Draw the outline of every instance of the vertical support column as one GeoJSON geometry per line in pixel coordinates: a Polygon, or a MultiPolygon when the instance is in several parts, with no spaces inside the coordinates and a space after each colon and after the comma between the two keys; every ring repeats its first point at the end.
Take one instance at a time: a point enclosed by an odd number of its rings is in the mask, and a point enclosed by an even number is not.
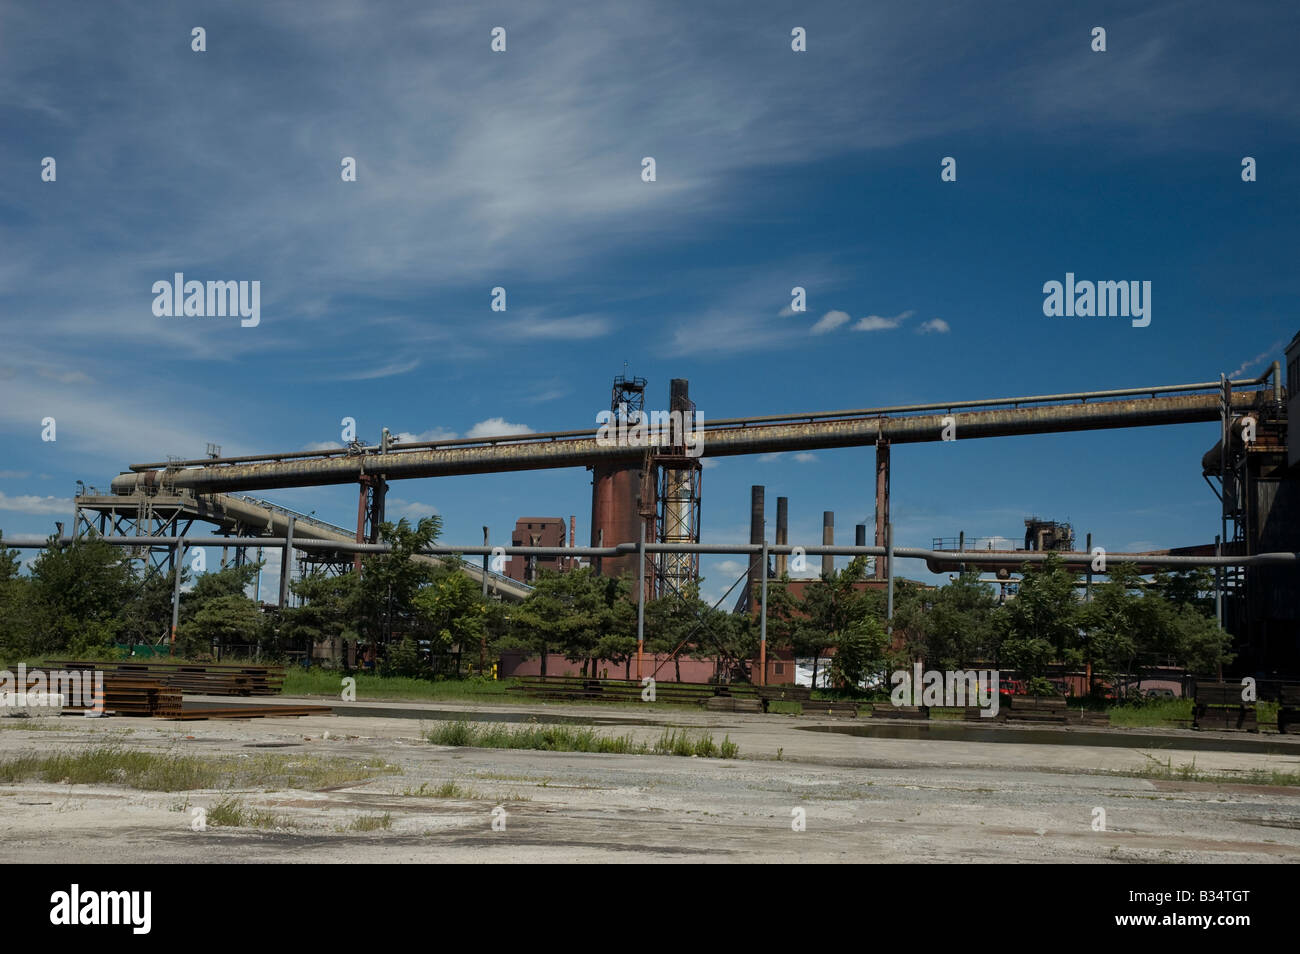
{"type": "Polygon", "coordinates": [[[282,551],[279,586],[279,600],[278,605],[283,608],[288,605],[289,585],[292,569],[295,518],[290,514],[288,521],[288,526],[286,542],[282,551]]]}
{"type": "MultiPolygon", "coordinates": [[[[1091,596],[1092,574],[1091,568],[1092,564],[1090,559],[1088,564],[1089,568],[1086,574],[1085,593],[1085,602],[1091,602],[1091,596]]],[[[1086,534],[1086,550],[1091,556],[1092,548],[1092,533],[1086,534]]]]}
{"type": "MultiPolygon", "coordinates": [[[[751,502],[750,545],[759,546],[765,539],[765,487],[761,485],[751,485],[751,502]]],[[[755,589],[761,577],[766,575],[767,569],[765,565],[759,568],[751,553],[742,604],[746,611],[752,611],[755,589]]]]}
{"type": "MultiPolygon", "coordinates": [[[[875,546],[886,547],[887,527],[890,521],[889,491],[890,487],[890,445],[883,441],[877,441],[876,448],[875,534],[875,546]]],[[[884,579],[891,570],[886,565],[882,565],[881,558],[876,557],[875,578],[884,579]]]]}
{"type": "Polygon", "coordinates": [[[173,585],[169,655],[174,655],[174,644],[177,636],[180,590],[180,583],[182,574],[184,547],[184,541],[178,541],[173,548],[172,559],[175,575],[173,585]]]}
{"type": "MultiPolygon", "coordinates": [[[[359,482],[359,489],[355,541],[359,544],[365,542],[366,528],[366,521],[368,509],[368,478],[363,475],[359,482]]],[[[358,552],[354,555],[353,566],[354,572],[360,574],[362,565],[362,554],[358,552]]],[[[283,605],[283,597],[280,604],[283,605]]]]}
{"type": "MultiPolygon", "coordinates": [[[[775,543],[779,546],[788,545],[788,497],[778,497],[776,509],[776,526],[775,543]]],[[[778,554],[775,558],[775,573],[778,579],[786,575],[788,555],[778,554]]]]}
{"type": "MultiPolygon", "coordinates": [[[[481,677],[486,671],[486,616],[485,624],[481,633],[480,646],[480,664],[479,673],[481,677]]],[[[486,604],[488,597],[488,578],[490,554],[484,553],[482,597],[486,604]]],[[[489,547],[489,526],[483,526],[484,547],[489,547]]]]}
{"type": "Polygon", "coordinates": [[[768,575],[766,570],[768,561],[768,544],[764,537],[762,552],[762,559],[763,573],[761,585],[760,614],[760,665],[759,686],[766,686],[766,649],[767,615],[768,575]]]}
{"type": "MultiPolygon", "coordinates": [[[[823,526],[822,543],[826,546],[834,546],[834,512],[826,510],[823,514],[823,526]]],[[[834,556],[826,553],[822,558],[822,565],[821,574],[823,578],[830,579],[834,574],[834,556]]]]}
{"type": "Polygon", "coordinates": [[[645,552],[646,532],[644,520],[640,525],[640,536],[638,546],[638,576],[637,599],[637,681],[642,679],[642,661],[644,645],[645,582],[645,552]]]}
{"type": "MultiPolygon", "coordinates": [[[[1222,595],[1223,583],[1223,569],[1222,565],[1215,565],[1215,605],[1216,617],[1221,628],[1224,620],[1222,595]]],[[[1215,556],[1222,556],[1222,537],[1216,534],[1215,541],[1215,556]]]]}
{"type": "Polygon", "coordinates": [[[892,525],[885,524],[885,539],[887,579],[887,630],[892,636],[892,623],[894,607],[894,586],[893,563],[892,557],[893,553],[892,525]]]}
{"type": "MultiPolygon", "coordinates": [[[[1223,548],[1228,542],[1227,528],[1229,505],[1230,482],[1227,465],[1228,445],[1230,438],[1231,415],[1230,411],[1231,387],[1226,376],[1221,373],[1221,429],[1220,452],[1221,518],[1220,544],[1216,547],[1216,555],[1222,555],[1223,548]]],[[[1223,590],[1229,575],[1226,567],[1219,567],[1219,595],[1217,599],[1220,627],[1226,629],[1226,606],[1222,598],[1223,590]]],[[[1235,481],[1231,481],[1232,491],[1235,494],[1235,481]]]]}

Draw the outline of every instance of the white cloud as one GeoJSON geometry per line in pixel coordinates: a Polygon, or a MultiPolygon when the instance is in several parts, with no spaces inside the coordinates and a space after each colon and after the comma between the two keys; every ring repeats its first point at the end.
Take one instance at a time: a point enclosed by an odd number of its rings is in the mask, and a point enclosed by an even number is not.
{"type": "Polygon", "coordinates": [[[408,443],[431,442],[456,439],[458,436],[457,432],[443,428],[435,428],[422,432],[416,433],[403,431],[396,434],[393,439],[395,443],[408,443]]]}
{"type": "Polygon", "coordinates": [[[392,363],[375,369],[338,375],[340,380],[368,380],[399,375],[406,373],[418,367],[420,362],[417,358],[402,362],[392,363]]]}
{"type": "Polygon", "coordinates": [[[466,438],[480,438],[519,435],[523,435],[533,433],[533,429],[526,425],[507,422],[502,417],[494,417],[479,422],[473,425],[466,434],[466,438]]]}
{"type": "Polygon", "coordinates": [[[876,315],[871,315],[863,318],[853,325],[852,330],[861,331],[891,330],[898,327],[915,313],[912,309],[891,317],[884,317],[876,315]]]}
{"type": "Polygon", "coordinates": [[[11,510],[33,515],[57,514],[70,515],[73,508],[71,499],[52,497],[54,496],[41,497],[33,495],[24,495],[11,497],[0,491],[0,510],[11,510]]]}
{"type": "Polygon", "coordinates": [[[608,318],[597,315],[579,315],[563,318],[553,318],[527,317],[511,325],[508,332],[512,337],[534,340],[584,340],[605,336],[611,329],[611,324],[608,318]]]}
{"type": "Polygon", "coordinates": [[[302,451],[321,451],[342,449],[343,445],[337,442],[331,441],[320,441],[318,442],[310,442],[302,447],[302,451]]]}
{"type": "Polygon", "coordinates": [[[701,460],[701,466],[705,469],[712,469],[719,466],[719,461],[714,458],[703,457],[701,460]]]}
{"type": "Polygon", "coordinates": [[[713,569],[719,574],[733,579],[747,572],[747,564],[741,562],[736,560],[728,559],[717,562],[713,565],[713,569]]]}
{"type": "Polygon", "coordinates": [[[784,456],[784,452],[774,452],[760,455],[758,459],[761,462],[766,463],[773,462],[784,456]]]}
{"type": "Polygon", "coordinates": [[[934,318],[923,323],[917,328],[917,333],[924,334],[932,333],[945,334],[949,333],[951,329],[948,323],[942,319],[938,318],[934,318]]]}
{"type": "Polygon", "coordinates": [[[0,478],[7,479],[23,479],[31,475],[29,471],[4,470],[0,470],[0,478]]]}
{"type": "Polygon", "coordinates": [[[850,316],[845,311],[832,310],[823,315],[811,328],[810,333],[814,335],[822,335],[839,328],[850,320],[850,316]]]}
{"type": "Polygon", "coordinates": [[[431,504],[407,500],[395,497],[388,497],[385,502],[385,518],[394,521],[402,517],[406,517],[415,520],[433,515],[441,514],[438,508],[431,504]]]}
{"type": "Polygon", "coordinates": [[[803,463],[815,462],[817,459],[816,454],[805,452],[795,453],[794,458],[796,462],[803,463]]]}

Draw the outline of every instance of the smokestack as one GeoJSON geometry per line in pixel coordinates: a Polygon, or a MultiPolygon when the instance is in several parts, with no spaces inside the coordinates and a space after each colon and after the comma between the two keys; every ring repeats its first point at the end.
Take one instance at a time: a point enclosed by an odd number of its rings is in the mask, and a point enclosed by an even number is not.
{"type": "MultiPolygon", "coordinates": [[[[761,545],[764,539],[765,495],[765,487],[761,485],[752,485],[751,490],[751,515],[750,544],[761,545]]],[[[765,567],[760,568],[761,558],[757,558],[751,555],[751,568],[748,573],[747,584],[747,594],[752,598],[754,586],[761,581],[763,575],[766,571],[765,567]]]]}
{"type": "MultiPolygon", "coordinates": [[[[776,508],[776,527],[775,544],[780,545],[788,544],[788,497],[778,497],[776,508]]],[[[787,556],[779,553],[775,558],[775,573],[778,578],[785,575],[787,567],[787,556]]]]}
{"type": "Polygon", "coordinates": [[[862,547],[866,546],[866,523],[860,523],[856,525],[855,532],[855,546],[862,547]]]}
{"type": "MultiPolygon", "coordinates": [[[[572,551],[576,546],[576,515],[571,515],[570,519],[569,538],[569,547],[572,551]]],[[[575,569],[577,559],[571,556],[569,560],[569,570],[575,569]]]]}
{"type": "MultiPolygon", "coordinates": [[[[825,511],[823,515],[823,545],[834,545],[834,511],[825,511]]],[[[834,574],[834,556],[827,554],[822,557],[822,575],[828,578],[834,574]]]]}

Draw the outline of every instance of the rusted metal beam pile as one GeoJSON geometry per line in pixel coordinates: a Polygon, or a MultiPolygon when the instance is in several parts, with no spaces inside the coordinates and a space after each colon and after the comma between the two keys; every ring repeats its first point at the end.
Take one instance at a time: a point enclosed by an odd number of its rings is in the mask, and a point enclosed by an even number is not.
{"type": "MultiPolygon", "coordinates": [[[[168,718],[178,716],[182,709],[182,691],[159,680],[106,672],[103,676],[102,689],[96,688],[94,678],[85,678],[82,682],[82,691],[86,694],[81,698],[72,697],[64,700],[64,710],[74,712],[101,711],[107,714],[151,716],[168,718]]],[[[46,670],[32,670],[27,673],[28,690],[40,684],[52,692],[62,691],[57,673],[46,670]]],[[[94,670],[82,670],[90,674],[94,670]]]]}
{"type": "Polygon", "coordinates": [[[282,690],[285,674],[283,667],[242,665],[173,663],[149,661],[102,662],[79,660],[53,660],[50,665],[70,670],[102,671],[107,676],[153,680],[190,694],[242,696],[278,695],[282,690]]]}

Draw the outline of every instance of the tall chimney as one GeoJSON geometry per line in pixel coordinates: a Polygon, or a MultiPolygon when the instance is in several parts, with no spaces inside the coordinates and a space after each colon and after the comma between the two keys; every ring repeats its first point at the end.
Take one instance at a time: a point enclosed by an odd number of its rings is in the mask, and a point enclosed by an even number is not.
{"type": "MultiPolygon", "coordinates": [[[[825,511],[823,515],[823,545],[834,546],[834,511],[825,511]]],[[[834,574],[834,556],[827,554],[822,557],[822,576],[828,578],[834,574]]]]}
{"type": "MultiPolygon", "coordinates": [[[[764,539],[765,489],[764,485],[752,485],[751,490],[751,513],[750,544],[761,545],[764,539]]],[[[766,567],[760,568],[761,558],[750,554],[751,566],[747,579],[747,595],[752,600],[755,586],[761,581],[763,575],[766,571],[766,567]]]]}
{"type": "Polygon", "coordinates": [[[860,523],[856,525],[855,534],[855,546],[862,547],[866,546],[866,523],[860,523]]]}
{"type": "MultiPolygon", "coordinates": [[[[788,497],[777,497],[776,512],[776,523],[775,544],[785,546],[788,542],[788,497]]],[[[787,567],[787,556],[779,553],[775,558],[775,574],[779,578],[785,575],[787,567]]]]}

